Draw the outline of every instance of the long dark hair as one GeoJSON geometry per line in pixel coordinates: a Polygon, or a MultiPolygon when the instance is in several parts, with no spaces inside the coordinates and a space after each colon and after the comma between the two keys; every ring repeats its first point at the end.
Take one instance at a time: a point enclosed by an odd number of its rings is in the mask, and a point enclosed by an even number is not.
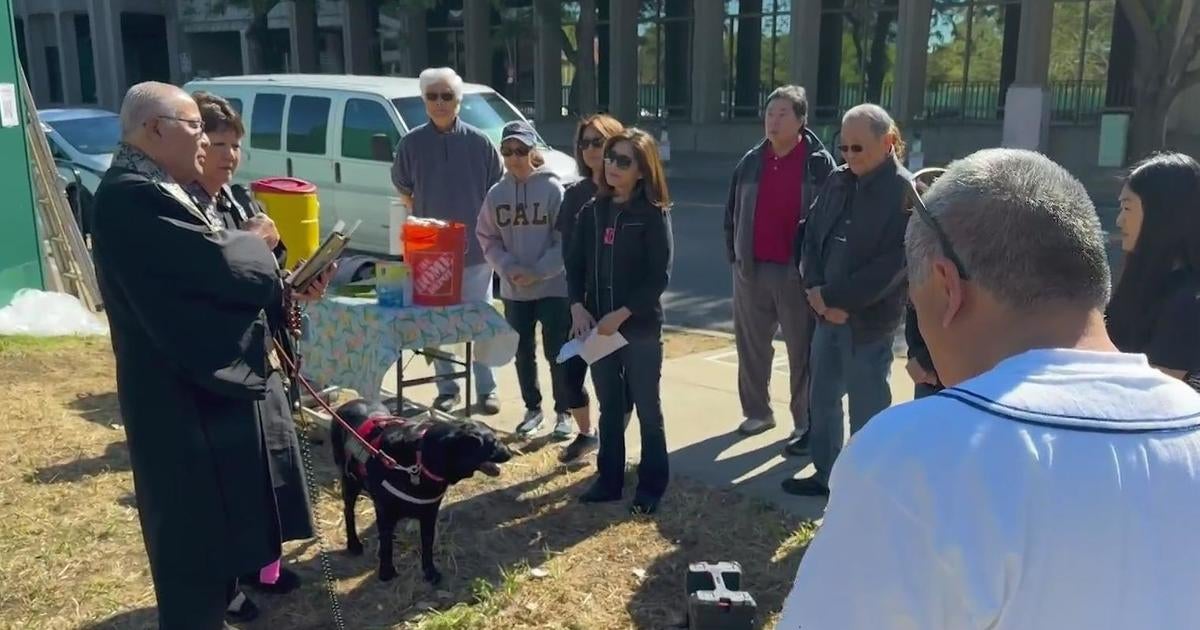
{"type": "Polygon", "coordinates": [[[1137,352],[1147,343],[1164,301],[1169,298],[1169,281],[1171,273],[1181,268],[1193,275],[1200,274],[1200,163],[1186,155],[1178,153],[1158,153],[1144,160],[1134,167],[1127,180],[1127,187],[1141,199],[1143,215],[1141,229],[1133,248],[1125,255],[1122,271],[1107,312],[1108,328],[1111,338],[1122,350],[1137,352]]]}

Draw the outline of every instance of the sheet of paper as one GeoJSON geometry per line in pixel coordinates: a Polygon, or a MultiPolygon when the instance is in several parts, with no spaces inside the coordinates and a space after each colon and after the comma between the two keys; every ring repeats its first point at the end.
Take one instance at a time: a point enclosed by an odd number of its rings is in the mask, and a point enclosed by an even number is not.
{"type": "Polygon", "coordinates": [[[627,340],[619,332],[609,336],[600,335],[594,328],[585,338],[574,338],[565,343],[558,354],[557,361],[561,364],[575,356],[579,356],[590,365],[628,344],[627,340]]]}

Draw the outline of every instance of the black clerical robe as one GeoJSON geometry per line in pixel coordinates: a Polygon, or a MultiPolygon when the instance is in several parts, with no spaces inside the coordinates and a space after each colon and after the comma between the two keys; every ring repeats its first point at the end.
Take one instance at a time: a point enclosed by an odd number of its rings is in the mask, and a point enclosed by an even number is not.
{"type": "Polygon", "coordinates": [[[259,235],[226,229],[197,209],[178,185],[115,164],[106,174],[95,196],[93,251],[116,359],[117,389],[133,471],[137,506],[160,607],[179,598],[178,590],[209,579],[225,580],[257,571],[280,556],[280,528],[272,487],[262,420],[270,368],[267,359],[268,330],[264,309],[280,302],[282,287],[277,262],[259,235]]]}

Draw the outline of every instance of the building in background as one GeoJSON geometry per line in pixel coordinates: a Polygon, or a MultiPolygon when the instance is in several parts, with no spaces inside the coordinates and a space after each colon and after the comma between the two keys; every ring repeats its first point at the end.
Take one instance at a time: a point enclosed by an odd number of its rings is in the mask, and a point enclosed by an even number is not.
{"type": "MultiPolygon", "coordinates": [[[[242,0],[14,0],[23,59],[40,106],[92,104],[115,110],[125,87],[139,80],[156,79],[180,83],[195,77],[268,72],[300,72],[414,75],[428,65],[452,65],[469,81],[489,84],[537,121],[545,137],[567,144],[575,117],[599,109],[653,129],[669,126],[674,154],[725,154],[761,137],[759,117],[765,96],[782,83],[795,82],[809,89],[815,126],[830,140],[841,112],[862,101],[878,102],[895,113],[911,140],[919,135],[926,163],[938,163],[1006,140],[1005,116],[1014,128],[1030,127],[1021,117],[1043,105],[1049,120],[1031,141],[1075,172],[1108,179],[1112,171],[1097,167],[1102,145],[1121,135],[1102,128],[1102,116],[1127,114],[1132,104],[1133,33],[1113,0],[586,0],[563,2],[536,0],[281,0],[257,20],[242,0]]],[[[1174,145],[1200,152],[1200,89],[1180,98],[1170,118],[1174,145]]]]}

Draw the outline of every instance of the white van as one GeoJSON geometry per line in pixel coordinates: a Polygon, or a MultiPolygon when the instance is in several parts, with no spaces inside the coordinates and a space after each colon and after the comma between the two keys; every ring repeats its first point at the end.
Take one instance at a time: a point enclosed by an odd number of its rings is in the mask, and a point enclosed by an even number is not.
{"type": "MultiPolygon", "coordinates": [[[[363,222],[354,236],[353,248],[367,252],[385,254],[394,248],[391,208],[400,201],[389,174],[395,145],[406,132],[428,121],[417,79],[379,76],[281,74],[214,78],[192,81],[183,86],[188,92],[205,91],[225,97],[241,114],[248,133],[242,144],[242,163],[235,179],[242,184],[266,177],[291,176],[308,181],[318,186],[322,234],[326,233],[338,220],[363,222]]],[[[460,119],[482,130],[498,145],[504,124],[524,118],[511,103],[485,85],[465,84],[460,119]]],[[[546,164],[566,183],[579,178],[573,157],[543,146],[546,164]]]]}

